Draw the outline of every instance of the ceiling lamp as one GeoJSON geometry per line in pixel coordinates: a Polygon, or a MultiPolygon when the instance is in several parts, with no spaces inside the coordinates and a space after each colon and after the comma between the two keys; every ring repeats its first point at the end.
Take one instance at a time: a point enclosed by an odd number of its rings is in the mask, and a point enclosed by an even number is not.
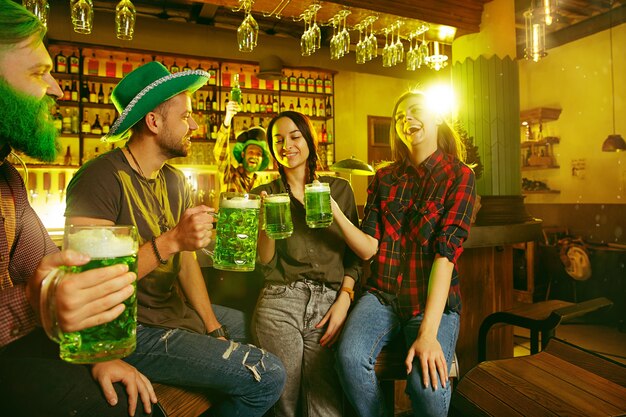
{"type": "Polygon", "coordinates": [[[37,17],[41,22],[45,26],[47,26],[47,18],[49,10],[49,5],[47,0],[23,0],[23,6],[37,17]]]}
{"type": "Polygon", "coordinates": [[[549,26],[557,19],[555,19],[557,7],[557,0],[541,0],[541,7],[544,19],[543,19],[546,25],[549,26]]]}
{"type": "Polygon", "coordinates": [[[432,46],[433,44],[432,54],[426,58],[426,63],[428,67],[436,71],[438,71],[446,66],[447,66],[448,56],[444,52],[443,44],[437,41],[432,42],[432,46]]]}
{"type": "Polygon", "coordinates": [[[116,37],[121,40],[133,40],[134,28],[136,17],[136,11],[134,6],[130,0],[121,0],[117,5],[115,15],[116,33],[116,37]]]}
{"type": "Polygon", "coordinates": [[[608,136],[604,141],[602,147],[602,151],[607,152],[617,152],[626,150],[626,143],[621,135],[615,133],[615,105],[614,82],[614,69],[613,48],[612,25],[613,27],[612,10],[613,0],[610,1],[609,17],[610,21],[609,32],[610,58],[611,72],[611,91],[613,115],[613,133],[608,136]]]}
{"type": "Polygon", "coordinates": [[[526,46],[524,50],[525,58],[537,62],[542,58],[546,56],[547,52],[545,50],[545,28],[546,24],[545,19],[542,19],[544,13],[537,13],[532,8],[524,12],[525,26],[525,38],[526,46]]]}

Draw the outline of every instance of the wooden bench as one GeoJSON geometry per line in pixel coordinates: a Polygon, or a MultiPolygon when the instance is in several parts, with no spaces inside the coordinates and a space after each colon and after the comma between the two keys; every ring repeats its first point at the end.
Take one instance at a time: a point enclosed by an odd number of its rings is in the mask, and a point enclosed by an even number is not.
{"type": "Polygon", "coordinates": [[[534,355],[484,362],[471,369],[461,380],[453,393],[450,416],[554,416],[558,415],[613,416],[626,414],[626,366],[553,337],[544,350],[534,355]]]}
{"type": "Polygon", "coordinates": [[[197,417],[210,408],[211,404],[206,395],[201,392],[186,388],[182,388],[163,384],[153,383],[153,386],[162,410],[166,417],[197,417]]]}

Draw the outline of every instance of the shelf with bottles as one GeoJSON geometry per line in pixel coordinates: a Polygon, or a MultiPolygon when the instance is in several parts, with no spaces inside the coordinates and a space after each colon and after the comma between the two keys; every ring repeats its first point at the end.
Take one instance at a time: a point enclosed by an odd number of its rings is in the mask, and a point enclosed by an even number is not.
{"type": "Polygon", "coordinates": [[[552,135],[546,135],[544,128],[544,123],[554,121],[558,119],[562,109],[540,107],[521,111],[520,118],[522,126],[522,139],[520,145],[522,153],[521,166],[521,171],[549,169],[558,169],[560,168],[556,161],[553,145],[560,144],[560,138],[552,135]]]}

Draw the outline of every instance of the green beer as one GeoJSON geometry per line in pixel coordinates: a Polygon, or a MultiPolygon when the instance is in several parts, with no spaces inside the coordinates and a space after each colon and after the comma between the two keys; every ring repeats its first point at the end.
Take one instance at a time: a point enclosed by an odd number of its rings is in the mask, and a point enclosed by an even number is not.
{"type": "Polygon", "coordinates": [[[330,196],[330,188],[328,183],[322,183],[315,181],[311,184],[305,184],[305,204],[306,216],[305,218],[307,226],[311,228],[322,228],[330,226],[332,223],[333,219],[330,196]]]}
{"type": "MultiPolygon", "coordinates": [[[[59,339],[60,349],[60,357],[67,362],[78,363],[89,363],[105,361],[126,357],[135,350],[136,339],[137,304],[135,291],[129,298],[124,301],[125,308],[121,315],[110,322],[72,333],[62,333],[59,339]]],[[[130,271],[137,273],[137,256],[138,248],[136,230],[133,226],[92,226],[88,227],[68,226],[66,230],[64,249],[72,249],[89,255],[91,259],[87,264],[81,266],[63,267],[65,272],[76,273],[122,263],[127,264],[130,271]]]]}
{"type": "Polygon", "coordinates": [[[275,239],[283,239],[292,235],[293,231],[293,226],[290,208],[290,199],[288,194],[274,194],[266,197],[264,201],[264,211],[265,231],[268,237],[275,239]]]}
{"type": "Polygon", "coordinates": [[[259,196],[235,193],[222,193],[221,198],[218,217],[215,249],[213,259],[213,265],[217,270],[253,271],[255,266],[260,201],[259,196]]]}

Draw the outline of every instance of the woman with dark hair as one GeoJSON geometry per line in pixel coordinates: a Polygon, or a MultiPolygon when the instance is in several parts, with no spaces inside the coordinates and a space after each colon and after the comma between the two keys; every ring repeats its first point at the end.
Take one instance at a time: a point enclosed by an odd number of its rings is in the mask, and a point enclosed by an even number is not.
{"type": "Polygon", "coordinates": [[[360,275],[360,261],[346,245],[337,225],[332,223],[328,228],[310,229],[305,223],[304,193],[305,185],[316,180],[330,185],[331,195],[345,215],[345,220],[358,227],[358,216],[353,192],[347,180],[332,176],[317,176],[316,134],[308,118],[298,112],[286,111],[277,115],[268,125],[267,138],[270,151],[277,163],[280,177],[268,184],[255,188],[251,192],[265,196],[270,194],[289,193],[290,207],[294,228],[293,234],[286,239],[272,240],[261,230],[258,245],[258,256],[266,284],[259,297],[253,320],[252,333],[259,346],[277,355],[285,365],[287,379],[282,396],[274,407],[276,416],[340,417],[342,413],[342,394],[334,368],[334,357],[330,348],[338,338],[353,298],[353,288],[360,275]]]}
{"type": "Polygon", "coordinates": [[[463,147],[459,137],[429,103],[428,96],[419,92],[409,92],[399,98],[394,108],[390,139],[394,162],[378,170],[368,189],[368,198],[360,231],[333,205],[334,221],[339,225],[348,245],[361,259],[371,259],[371,276],[364,287],[365,293],[356,304],[346,324],[337,349],[337,363],[339,376],[347,397],[361,417],[389,415],[374,370],[377,356],[385,345],[401,333],[406,345],[407,389],[415,416],[447,416],[451,392],[448,377],[459,331],[460,295],[456,263],[462,251],[462,244],[468,235],[475,195],[473,170],[463,163],[463,147]]]}

